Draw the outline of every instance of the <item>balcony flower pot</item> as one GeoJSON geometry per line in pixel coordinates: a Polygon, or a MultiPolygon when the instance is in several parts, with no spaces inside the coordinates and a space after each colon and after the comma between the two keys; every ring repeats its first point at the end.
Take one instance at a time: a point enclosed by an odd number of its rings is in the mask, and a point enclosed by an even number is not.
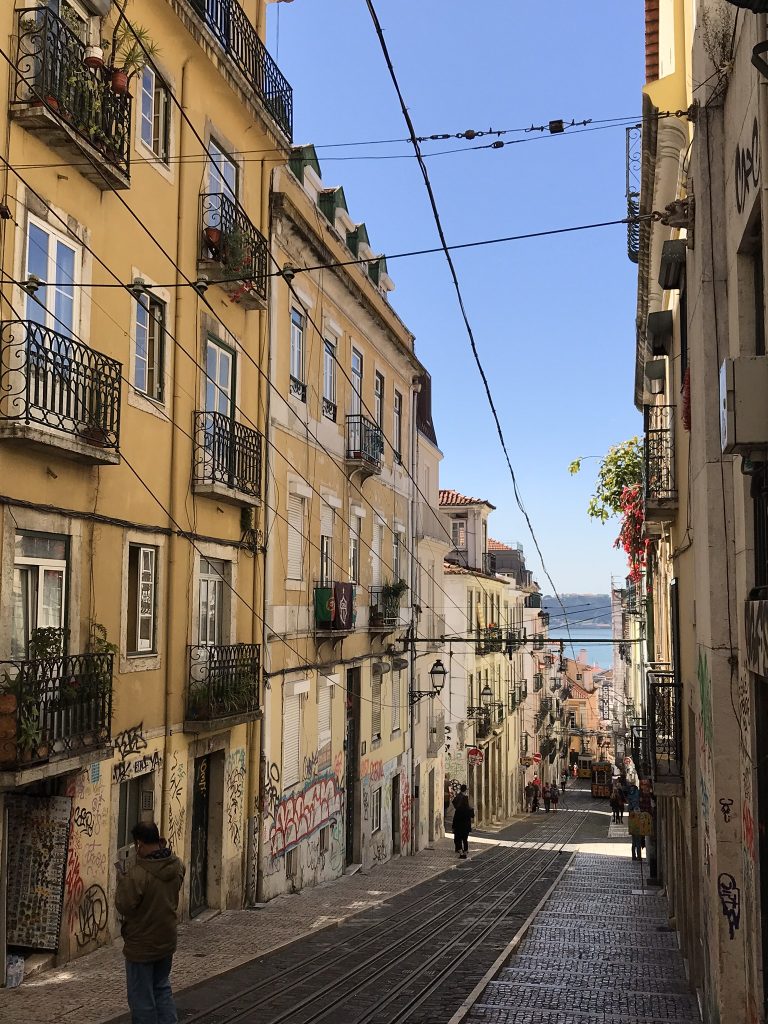
{"type": "Polygon", "coordinates": [[[92,69],[100,69],[104,64],[104,52],[101,46],[88,46],[86,48],[83,60],[84,65],[92,69]]]}
{"type": "Polygon", "coordinates": [[[123,95],[127,93],[128,89],[128,73],[122,69],[117,68],[112,70],[111,79],[111,85],[112,91],[119,95],[123,95]]]}
{"type": "Polygon", "coordinates": [[[59,106],[57,98],[51,95],[47,95],[42,99],[35,98],[31,102],[32,107],[40,107],[47,106],[51,111],[58,112],[59,106]]]}
{"type": "Polygon", "coordinates": [[[221,240],[221,229],[217,227],[209,226],[205,228],[204,233],[206,244],[209,250],[214,253],[219,251],[221,240]]]}

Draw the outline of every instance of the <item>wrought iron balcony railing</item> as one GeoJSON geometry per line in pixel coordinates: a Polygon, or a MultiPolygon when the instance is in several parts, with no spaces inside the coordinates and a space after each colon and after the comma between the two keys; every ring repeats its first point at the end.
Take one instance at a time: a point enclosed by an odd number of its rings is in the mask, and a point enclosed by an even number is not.
{"type": "Polygon", "coordinates": [[[62,756],[69,756],[106,746],[111,739],[113,654],[81,654],[34,660],[0,662],[0,764],[7,768],[16,768],[62,756]]]}
{"type": "Polygon", "coordinates": [[[363,415],[359,414],[347,415],[347,439],[346,456],[349,461],[361,462],[369,466],[375,472],[380,472],[383,449],[383,442],[382,431],[378,425],[363,415]]]}
{"type": "Polygon", "coordinates": [[[495,575],[496,572],[497,558],[496,554],[492,552],[485,552],[482,556],[482,571],[487,574],[491,575],[495,575]]]}
{"type": "MultiPolygon", "coordinates": [[[[682,746],[682,687],[675,677],[674,671],[648,671],[650,761],[654,779],[658,782],[683,780],[682,746]]],[[[637,727],[633,725],[633,733],[637,727]]]]}
{"type": "Polygon", "coordinates": [[[186,706],[186,719],[190,721],[211,721],[233,716],[255,714],[259,711],[260,645],[244,644],[229,645],[189,645],[189,676],[186,706]]]}
{"type": "Polygon", "coordinates": [[[644,489],[646,518],[650,520],[664,521],[669,519],[669,514],[675,511],[678,503],[674,467],[674,439],[673,434],[674,406],[646,406],[644,411],[645,453],[645,470],[644,489]]]}
{"type": "Polygon", "coordinates": [[[543,689],[544,681],[543,673],[538,672],[534,673],[533,680],[533,691],[535,692],[539,691],[543,689]]]}
{"type": "Polygon", "coordinates": [[[91,68],[85,65],[86,46],[73,30],[48,7],[19,11],[17,63],[18,75],[13,99],[14,115],[30,128],[38,127],[55,136],[60,127],[62,137],[57,142],[65,141],[66,127],[101,155],[106,164],[119,172],[125,181],[115,182],[110,175],[84,165],[84,173],[103,189],[127,186],[130,172],[130,141],[132,100],[128,91],[120,93],[112,90],[109,72],[104,68],[91,68]]]}
{"type": "Polygon", "coordinates": [[[189,4],[206,25],[233,63],[244,76],[269,114],[290,142],[292,138],[293,99],[292,89],[272,58],[237,0],[188,0],[189,4]]]}
{"type": "Polygon", "coordinates": [[[398,627],[400,620],[401,596],[394,597],[388,594],[385,587],[371,587],[370,595],[369,627],[374,630],[389,629],[394,629],[398,627]]]}
{"type": "Polygon", "coordinates": [[[502,628],[495,626],[489,626],[477,631],[478,639],[476,646],[476,653],[482,655],[494,653],[502,653],[504,646],[504,638],[502,628]]]}
{"type": "Polygon", "coordinates": [[[119,447],[121,364],[66,336],[31,321],[0,321],[0,431],[6,435],[19,433],[19,427],[41,427],[72,436],[95,448],[117,451],[119,447]]]}
{"type": "Polygon", "coordinates": [[[236,422],[224,414],[212,412],[195,412],[194,478],[196,486],[218,486],[244,494],[258,500],[261,495],[262,438],[259,432],[236,422]]]}
{"type": "Polygon", "coordinates": [[[626,195],[628,222],[627,229],[627,254],[631,262],[637,264],[639,259],[640,245],[640,228],[638,219],[640,212],[640,191],[642,140],[642,129],[638,124],[625,129],[626,135],[626,195]]]}
{"type": "Polygon", "coordinates": [[[263,307],[267,299],[268,244],[265,238],[251,222],[242,209],[231,197],[222,193],[204,193],[200,195],[201,213],[201,246],[200,259],[204,265],[201,269],[211,271],[211,265],[218,269],[214,277],[225,282],[232,297],[246,308],[263,307]]]}

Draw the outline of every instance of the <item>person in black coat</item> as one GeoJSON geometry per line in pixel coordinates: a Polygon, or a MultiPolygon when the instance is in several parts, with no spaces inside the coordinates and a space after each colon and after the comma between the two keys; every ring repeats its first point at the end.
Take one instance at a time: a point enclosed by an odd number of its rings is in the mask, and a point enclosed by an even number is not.
{"type": "Polygon", "coordinates": [[[453,829],[455,849],[461,859],[466,859],[468,850],[468,836],[471,830],[471,824],[474,817],[474,811],[469,802],[466,785],[462,784],[459,792],[453,801],[454,812],[453,821],[453,829]]]}

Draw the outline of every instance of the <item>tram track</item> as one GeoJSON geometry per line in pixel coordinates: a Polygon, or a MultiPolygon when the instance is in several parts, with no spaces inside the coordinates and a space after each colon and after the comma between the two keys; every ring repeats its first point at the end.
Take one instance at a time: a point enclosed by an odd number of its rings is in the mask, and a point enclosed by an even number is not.
{"type": "MultiPolygon", "coordinates": [[[[457,881],[460,888],[433,889],[409,905],[407,923],[398,909],[332,946],[334,965],[329,969],[329,949],[292,963],[288,968],[189,1014],[180,1014],[181,1024],[231,1024],[256,1020],[261,1024],[317,1024],[338,1017],[345,1004],[359,1005],[361,993],[377,985],[387,988],[384,996],[362,1007],[362,1016],[350,1017],[360,1024],[378,1024],[386,1018],[379,1016],[424,975],[426,983],[397,1010],[392,1022],[404,1020],[433,993],[448,971],[463,963],[526,898],[562,855],[564,847],[579,831],[585,817],[577,811],[562,811],[562,822],[548,830],[545,837],[522,849],[505,847],[482,858],[481,867],[463,880],[461,871],[440,882],[457,881]],[[464,918],[461,931],[444,942],[440,937],[464,918]],[[415,957],[419,961],[416,968],[403,974],[403,965],[415,957]],[[321,975],[330,980],[316,988],[311,983],[321,975]],[[431,949],[438,940],[440,949],[431,949]]],[[[520,840],[542,831],[538,820],[520,840]]],[[[351,917],[342,927],[355,921],[351,917]]]]}

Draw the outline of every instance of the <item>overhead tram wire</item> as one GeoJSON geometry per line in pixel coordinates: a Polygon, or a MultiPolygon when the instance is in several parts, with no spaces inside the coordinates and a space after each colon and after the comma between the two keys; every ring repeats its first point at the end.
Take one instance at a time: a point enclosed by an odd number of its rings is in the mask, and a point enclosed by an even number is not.
{"type": "Polygon", "coordinates": [[[524,505],[486,373],[479,356],[473,331],[466,308],[454,263],[449,249],[427,167],[424,161],[413,123],[399,84],[389,52],[381,25],[372,0],[364,0],[371,16],[385,61],[396,92],[428,194],[430,204],[442,247],[448,264],[473,355],[482,381],[511,477],[516,502],[525,520],[532,538],[544,572],[551,586],[565,618],[565,625],[570,637],[565,608],[545,562],[532,522],[524,505]]]}
{"type": "MultiPolygon", "coordinates": [[[[154,242],[169,262],[187,282],[191,283],[185,274],[150,231],[119,193],[110,187],[110,191],[112,191],[125,208],[154,242]]],[[[67,223],[12,165],[0,155],[0,161],[6,164],[16,176],[57,218],[68,231],[69,229],[67,223]]],[[[269,387],[277,394],[286,406],[293,414],[297,415],[284,396],[253,359],[247,349],[243,349],[243,353],[254,366],[259,375],[264,378],[269,387]]],[[[211,379],[206,370],[167,329],[166,334],[173,342],[210,381],[211,379]]],[[[317,436],[308,431],[309,435],[327,456],[340,473],[343,472],[332,453],[320,442],[317,436]]],[[[94,257],[115,280],[119,280],[117,276],[89,245],[78,240],[81,245],[94,256],[94,257]]],[[[246,422],[258,431],[258,427],[243,409],[235,403],[234,408],[246,422]]],[[[454,607],[463,614],[464,610],[447,593],[438,582],[438,588],[454,607]]],[[[404,549],[414,561],[415,565],[423,569],[424,567],[413,550],[404,544],[404,549]]],[[[354,487],[363,502],[374,511],[376,511],[371,503],[363,493],[360,487],[354,487]]],[[[204,296],[198,296],[214,316],[218,315],[204,296]]],[[[304,481],[322,501],[322,496],[310,481],[303,477],[304,481]]],[[[409,471],[403,467],[420,495],[424,496],[409,471]]],[[[17,67],[0,47],[0,54],[15,68],[17,67]]],[[[265,441],[285,459],[285,455],[278,450],[274,444],[270,442],[265,437],[265,441]]],[[[307,314],[309,319],[319,336],[323,336],[309,314],[307,314]]],[[[373,547],[360,537],[360,543],[371,551],[373,547]]],[[[351,530],[351,525],[342,515],[338,515],[342,522],[351,530]]],[[[295,297],[304,310],[304,305],[299,296],[294,292],[295,297]]],[[[120,287],[130,292],[130,287],[121,282],[120,287]]],[[[104,176],[97,164],[92,161],[92,166],[104,176]]],[[[393,535],[395,529],[385,522],[385,525],[393,535]]],[[[350,380],[343,367],[338,364],[347,380],[350,380]]],[[[388,442],[394,452],[394,448],[382,430],[382,435],[388,442]]],[[[364,408],[370,413],[370,409],[363,403],[364,408]]],[[[393,569],[384,562],[385,568],[393,569]]],[[[481,583],[481,589],[485,589],[481,583]]],[[[301,425],[306,427],[306,423],[301,425]]]]}

